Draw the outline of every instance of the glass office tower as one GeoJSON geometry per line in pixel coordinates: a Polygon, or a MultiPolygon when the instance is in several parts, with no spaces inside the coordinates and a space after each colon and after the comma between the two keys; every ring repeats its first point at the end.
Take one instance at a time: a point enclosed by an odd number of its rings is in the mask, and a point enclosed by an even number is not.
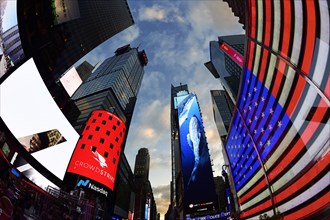
{"type": "Polygon", "coordinates": [[[215,78],[219,78],[222,85],[228,94],[234,104],[237,99],[242,73],[242,71],[245,41],[245,35],[231,35],[229,36],[224,36],[218,37],[218,41],[210,41],[210,61],[204,64],[212,74],[215,78]]]}
{"type": "Polygon", "coordinates": [[[131,48],[129,44],[125,46],[117,49],[114,56],[106,59],[90,76],[79,88],[72,97],[80,112],[80,114],[74,125],[77,131],[80,131],[83,127],[92,110],[101,109],[114,111],[127,125],[132,115],[135,103],[141,84],[144,73],[144,67],[148,62],[146,55],[144,51],[138,51],[138,48],[131,48]]]}
{"type": "Polygon", "coordinates": [[[245,57],[243,78],[230,131],[227,140],[226,149],[237,193],[240,210],[240,217],[246,219],[257,218],[261,215],[268,216],[280,215],[285,219],[325,219],[329,214],[329,195],[330,125],[329,121],[330,113],[330,83],[329,66],[330,62],[329,33],[329,8],[328,1],[266,1],[248,0],[247,5],[248,16],[247,25],[247,41],[245,57]]]}

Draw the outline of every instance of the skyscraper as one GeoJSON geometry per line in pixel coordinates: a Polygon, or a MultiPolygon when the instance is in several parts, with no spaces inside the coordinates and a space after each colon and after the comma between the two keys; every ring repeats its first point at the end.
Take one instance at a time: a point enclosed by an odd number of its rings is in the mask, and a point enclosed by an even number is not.
{"type": "Polygon", "coordinates": [[[144,51],[138,51],[138,48],[131,48],[129,44],[125,46],[117,49],[114,56],[106,59],[90,76],[79,88],[72,97],[80,112],[80,114],[74,126],[77,131],[81,131],[89,115],[93,110],[100,109],[110,110],[113,111],[128,125],[133,112],[134,107],[137,95],[139,91],[144,73],[144,66],[147,65],[148,60],[144,51]]]}
{"type": "Polygon", "coordinates": [[[149,175],[150,157],[149,152],[147,148],[142,148],[140,149],[139,150],[137,155],[136,155],[134,171],[134,175],[135,183],[137,184],[142,183],[148,180],[149,180],[149,175]]]}
{"type": "Polygon", "coordinates": [[[330,125],[329,121],[330,115],[329,65],[330,61],[329,16],[329,1],[266,1],[248,0],[247,5],[248,16],[247,27],[247,40],[243,79],[236,104],[236,108],[226,144],[226,149],[229,160],[237,194],[241,218],[257,218],[261,215],[268,216],[280,215],[286,219],[326,219],[329,215],[329,193],[330,125]]]}
{"type": "Polygon", "coordinates": [[[18,26],[16,25],[9,29],[4,32],[1,37],[2,38],[0,41],[3,44],[0,46],[3,50],[3,54],[5,54],[13,65],[16,65],[22,61],[24,57],[24,53],[23,51],[19,33],[18,26]]]}
{"type": "Polygon", "coordinates": [[[148,220],[156,219],[157,212],[156,205],[153,194],[151,184],[149,180],[149,175],[150,157],[149,152],[147,148],[141,148],[136,156],[134,172],[134,177],[135,189],[136,195],[135,200],[134,219],[150,219],[148,220]]]}
{"type": "Polygon", "coordinates": [[[232,118],[232,114],[234,110],[234,105],[230,98],[228,94],[225,90],[211,90],[212,103],[213,107],[213,112],[214,118],[221,141],[225,144],[229,129],[232,118]]]}
{"type": "Polygon", "coordinates": [[[236,103],[236,101],[238,94],[242,73],[245,39],[245,35],[233,35],[229,36],[224,36],[218,37],[218,41],[210,41],[210,61],[204,64],[214,76],[215,78],[219,78],[222,85],[229,95],[233,103],[236,103]]]}
{"type": "Polygon", "coordinates": [[[89,61],[85,61],[81,63],[76,69],[79,75],[82,80],[83,81],[84,81],[89,77],[92,72],[92,71],[94,68],[95,67],[88,62],[89,61]]]}
{"type": "Polygon", "coordinates": [[[175,209],[178,213],[177,217],[181,219],[207,215],[211,214],[215,211],[216,196],[209,152],[206,140],[203,123],[197,98],[195,94],[189,93],[187,84],[171,88],[171,118],[172,164],[173,180],[175,187],[171,188],[175,190],[175,209]]]}
{"type": "Polygon", "coordinates": [[[223,1],[228,3],[228,4],[235,16],[237,16],[239,19],[239,23],[243,25],[243,29],[245,29],[246,15],[245,8],[246,10],[246,1],[244,0],[223,0],[223,1]]]}

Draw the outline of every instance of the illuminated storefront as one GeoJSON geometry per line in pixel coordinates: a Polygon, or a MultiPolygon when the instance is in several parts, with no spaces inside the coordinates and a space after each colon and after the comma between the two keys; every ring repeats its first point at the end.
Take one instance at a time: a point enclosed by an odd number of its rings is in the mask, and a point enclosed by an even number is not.
{"type": "Polygon", "coordinates": [[[263,1],[249,0],[247,5],[248,9],[248,15],[246,56],[244,66],[244,72],[236,109],[226,144],[226,148],[237,193],[240,210],[240,217],[246,219],[255,218],[261,215],[273,216],[280,215],[287,219],[296,219],[300,218],[324,216],[329,203],[329,164],[330,154],[329,150],[330,128],[329,119],[330,115],[329,34],[329,6],[327,1],[263,1]]]}

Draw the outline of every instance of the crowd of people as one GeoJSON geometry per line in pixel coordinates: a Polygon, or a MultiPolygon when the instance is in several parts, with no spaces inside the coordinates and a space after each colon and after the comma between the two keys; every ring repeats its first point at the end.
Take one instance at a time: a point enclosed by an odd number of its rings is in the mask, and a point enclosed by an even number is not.
{"type": "Polygon", "coordinates": [[[48,220],[55,219],[65,219],[69,220],[78,219],[78,216],[74,216],[67,207],[55,198],[49,195],[45,192],[39,191],[31,185],[25,180],[15,175],[15,172],[12,172],[12,168],[4,161],[0,160],[0,219],[3,220],[11,219],[16,220],[29,219],[27,220],[42,219],[48,220]]]}

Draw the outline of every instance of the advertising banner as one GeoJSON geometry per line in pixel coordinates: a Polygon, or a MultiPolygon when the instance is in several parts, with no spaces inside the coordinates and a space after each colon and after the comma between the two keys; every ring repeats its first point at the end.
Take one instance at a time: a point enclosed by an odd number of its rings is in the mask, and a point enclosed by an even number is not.
{"type": "MultiPolygon", "coordinates": [[[[63,180],[69,161],[79,136],[58,107],[45,85],[32,58],[21,66],[2,83],[0,89],[0,115],[3,120],[12,133],[22,145],[22,149],[27,150],[34,159],[35,159],[43,166],[61,180],[63,180]]],[[[35,175],[36,172],[31,172],[32,168],[28,163],[21,164],[17,161],[22,157],[18,155],[11,160],[12,164],[18,164],[17,169],[25,174],[29,179],[33,179],[37,182],[40,175],[35,175]]]]}
{"type": "Polygon", "coordinates": [[[91,115],[77,144],[69,164],[66,175],[70,176],[72,174],[77,175],[80,179],[80,181],[83,180],[82,185],[107,196],[106,187],[113,191],[117,169],[122,149],[122,145],[126,131],[126,127],[122,120],[112,113],[102,110],[95,110],[91,115]],[[101,184],[101,185],[93,188],[89,182],[94,182],[93,185],[101,184]]]}
{"type": "Polygon", "coordinates": [[[184,183],[184,189],[185,193],[184,196],[186,205],[191,212],[206,208],[206,210],[213,207],[215,199],[215,192],[213,176],[210,160],[209,150],[208,149],[203,125],[199,107],[195,94],[189,94],[184,100],[179,103],[178,110],[181,153],[182,170],[184,183]]]}
{"type": "Polygon", "coordinates": [[[223,42],[223,43],[220,44],[220,48],[227,54],[235,60],[237,64],[238,64],[242,67],[243,66],[243,62],[244,60],[243,56],[230,47],[230,46],[223,42]]]}

